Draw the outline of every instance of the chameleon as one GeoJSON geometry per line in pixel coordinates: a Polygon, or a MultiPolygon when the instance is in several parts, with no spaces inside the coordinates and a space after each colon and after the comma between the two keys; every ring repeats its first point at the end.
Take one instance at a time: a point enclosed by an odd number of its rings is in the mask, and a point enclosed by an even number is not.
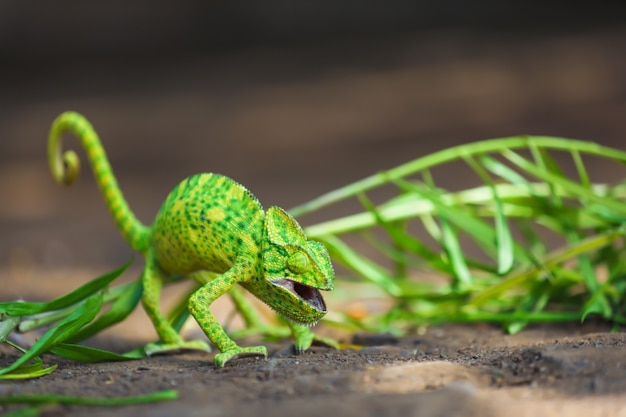
{"type": "Polygon", "coordinates": [[[239,288],[243,287],[285,319],[293,336],[296,354],[305,351],[315,342],[337,348],[337,343],[332,339],[315,335],[310,328],[328,312],[321,292],[334,290],[334,272],[328,251],[322,243],[308,239],[297,221],[277,205],[264,210],[259,201],[248,189],[228,177],[213,173],[200,173],[186,178],[171,191],[149,227],[139,221],[124,198],[99,137],[90,122],[79,113],[69,111],[61,114],[52,123],[48,139],[48,158],[52,175],[59,184],[70,185],[79,177],[80,160],[73,150],[62,152],[62,138],[67,132],[76,136],[84,149],[101,193],[119,231],[131,247],[145,257],[145,264],[140,278],[142,283],[142,304],[155,329],[160,341],[145,346],[147,356],[170,350],[193,349],[211,350],[208,343],[201,340],[185,341],[160,311],[160,298],[163,285],[168,279],[181,277],[194,279],[202,285],[188,297],[187,308],[207,337],[221,351],[213,357],[216,367],[223,367],[230,359],[248,356],[267,357],[268,352],[265,346],[240,347],[226,332],[209,309],[212,302],[228,292],[249,325],[259,323],[239,288]]]}

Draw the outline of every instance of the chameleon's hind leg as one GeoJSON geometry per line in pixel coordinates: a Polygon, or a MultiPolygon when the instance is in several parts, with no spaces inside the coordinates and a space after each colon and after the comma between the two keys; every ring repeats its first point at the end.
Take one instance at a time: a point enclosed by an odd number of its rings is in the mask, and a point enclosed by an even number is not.
{"type": "Polygon", "coordinates": [[[199,350],[210,351],[209,344],[203,341],[198,340],[192,341],[185,341],[173,327],[169,321],[164,317],[160,309],[160,299],[161,291],[165,277],[156,265],[150,253],[146,257],[146,265],[142,277],[143,290],[142,299],[142,303],[147,314],[151,320],[160,339],[160,342],[147,344],[143,349],[148,356],[164,352],[190,349],[199,350]]]}

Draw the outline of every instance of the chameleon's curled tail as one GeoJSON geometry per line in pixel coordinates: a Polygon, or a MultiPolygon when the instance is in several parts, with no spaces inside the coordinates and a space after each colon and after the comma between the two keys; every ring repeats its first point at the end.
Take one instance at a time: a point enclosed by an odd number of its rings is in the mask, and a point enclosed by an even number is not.
{"type": "Polygon", "coordinates": [[[67,132],[76,135],[85,150],[93,170],[96,181],[118,228],[125,239],[133,249],[143,253],[147,250],[149,238],[149,229],[138,220],[130,209],[118,185],[99,138],[89,121],[81,115],[75,112],[64,112],[55,119],[50,129],[48,145],[48,157],[51,171],[54,178],[58,183],[68,185],[73,183],[78,178],[80,163],[77,154],[72,150],[61,153],[61,143],[62,135],[67,132]]]}

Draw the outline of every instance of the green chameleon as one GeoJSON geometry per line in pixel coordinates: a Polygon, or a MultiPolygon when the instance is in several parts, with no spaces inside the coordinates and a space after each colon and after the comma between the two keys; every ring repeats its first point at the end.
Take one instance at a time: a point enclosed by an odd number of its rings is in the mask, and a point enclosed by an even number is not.
{"type": "Polygon", "coordinates": [[[188,309],[209,339],[222,352],[215,356],[215,365],[221,367],[232,358],[246,356],[267,356],[266,346],[240,347],[226,333],[209,309],[212,302],[228,292],[248,325],[262,325],[236,284],[239,284],[286,319],[295,340],[295,350],[299,353],[309,348],[314,341],[336,348],[336,341],[314,335],[309,328],[326,314],[327,308],[319,290],[328,291],[334,289],[334,273],[327,250],[321,243],[307,239],[300,226],[289,214],[279,207],[271,207],[265,212],[259,202],[246,188],[229,178],[211,173],[198,174],[185,179],[169,194],[151,227],[144,226],[131,211],[120,190],[98,136],[89,122],[77,112],[65,112],[56,118],[51,127],[48,146],[48,156],[52,173],[57,183],[70,184],[78,177],[79,159],[74,151],[61,152],[61,137],[66,131],[76,135],[85,149],[100,190],[120,232],[133,249],[143,254],[146,260],[141,278],[143,286],[142,303],[158,334],[161,342],[146,345],[146,354],[179,349],[209,349],[208,343],[200,341],[184,341],[160,311],[160,294],[164,281],[173,277],[190,277],[203,285],[188,298],[188,309]]]}

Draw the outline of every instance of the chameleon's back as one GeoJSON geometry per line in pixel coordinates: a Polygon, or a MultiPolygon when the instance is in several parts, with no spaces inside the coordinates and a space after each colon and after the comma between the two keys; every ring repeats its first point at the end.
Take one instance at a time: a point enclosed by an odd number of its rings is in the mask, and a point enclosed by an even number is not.
{"type": "Polygon", "coordinates": [[[157,215],[152,228],[152,241],[158,263],[166,273],[185,274],[199,270],[207,270],[220,273],[229,269],[238,255],[245,252],[258,256],[260,252],[260,244],[262,236],[264,212],[259,202],[245,187],[226,177],[215,174],[199,174],[190,177],[180,183],[170,194],[157,215]]]}

